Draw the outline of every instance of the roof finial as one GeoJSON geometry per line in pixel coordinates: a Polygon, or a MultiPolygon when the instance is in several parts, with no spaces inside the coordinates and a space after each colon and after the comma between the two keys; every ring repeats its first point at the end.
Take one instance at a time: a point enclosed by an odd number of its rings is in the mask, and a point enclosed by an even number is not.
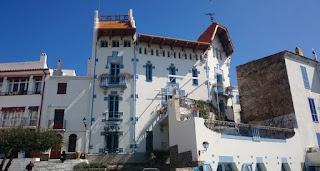
{"type": "Polygon", "coordinates": [[[213,12],[213,7],[212,0],[210,0],[210,11],[212,12],[205,14],[208,15],[209,15],[212,23],[214,22],[214,17],[212,17],[216,14],[213,12]]]}

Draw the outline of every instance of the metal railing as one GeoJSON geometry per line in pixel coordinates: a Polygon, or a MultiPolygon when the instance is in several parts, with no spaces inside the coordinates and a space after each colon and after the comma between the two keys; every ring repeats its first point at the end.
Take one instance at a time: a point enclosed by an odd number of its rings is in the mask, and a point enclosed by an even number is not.
{"type": "Polygon", "coordinates": [[[106,120],[109,121],[116,121],[120,120],[120,116],[122,115],[122,112],[106,112],[106,120]]]}
{"type": "Polygon", "coordinates": [[[102,88],[118,87],[125,88],[127,87],[128,79],[127,75],[112,76],[106,75],[101,75],[99,80],[100,82],[99,86],[102,88]]]}
{"type": "Polygon", "coordinates": [[[22,95],[33,95],[37,94],[41,95],[42,92],[40,91],[15,91],[13,92],[2,92],[1,91],[0,96],[7,96],[22,95]]]}
{"type": "Polygon", "coordinates": [[[253,142],[254,141],[260,141],[261,138],[280,139],[284,139],[291,138],[294,134],[294,129],[293,129],[274,127],[255,125],[246,124],[230,122],[225,121],[211,120],[205,120],[205,125],[210,129],[216,132],[226,135],[241,136],[252,137],[253,142]]]}
{"type": "Polygon", "coordinates": [[[66,129],[66,120],[49,120],[48,123],[48,129],[66,129]]]}
{"type": "Polygon", "coordinates": [[[217,91],[219,95],[229,96],[233,96],[232,89],[229,87],[225,87],[222,85],[220,84],[222,83],[218,83],[218,85],[214,84],[213,87],[214,85],[214,90],[216,93],[217,91]]]}
{"type": "Polygon", "coordinates": [[[20,117],[18,118],[8,118],[6,119],[0,118],[0,127],[10,127],[27,126],[36,126],[37,124],[37,120],[39,119],[35,118],[25,117],[20,117]]]}
{"type": "Polygon", "coordinates": [[[129,16],[127,15],[101,15],[103,16],[99,16],[99,21],[129,21],[129,16]]]}

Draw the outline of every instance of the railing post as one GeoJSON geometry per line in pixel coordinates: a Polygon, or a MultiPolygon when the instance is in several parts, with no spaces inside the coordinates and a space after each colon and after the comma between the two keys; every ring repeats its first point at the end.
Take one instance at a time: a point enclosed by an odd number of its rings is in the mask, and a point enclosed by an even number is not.
{"type": "Polygon", "coordinates": [[[253,141],[261,142],[260,141],[261,138],[260,137],[259,126],[257,125],[250,125],[251,127],[252,133],[252,137],[253,141]]]}

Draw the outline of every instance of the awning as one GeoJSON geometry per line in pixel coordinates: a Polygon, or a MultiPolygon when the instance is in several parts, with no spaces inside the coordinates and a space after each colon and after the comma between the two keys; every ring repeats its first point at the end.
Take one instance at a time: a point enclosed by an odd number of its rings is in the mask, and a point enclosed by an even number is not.
{"type": "Polygon", "coordinates": [[[38,110],[39,106],[29,106],[28,110],[38,110]]]}
{"type": "Polygon", "coordinates": [[[26,107],[4,107],[0,110],[2,111],[6,111],[19,110],[23,110],[24,112],[25,108],[26,107]]]}
{"type": "Polygon", "coordinates": [[[29,79],[29,77],[8,77],[7,80],[22,80],[29,79]]]}

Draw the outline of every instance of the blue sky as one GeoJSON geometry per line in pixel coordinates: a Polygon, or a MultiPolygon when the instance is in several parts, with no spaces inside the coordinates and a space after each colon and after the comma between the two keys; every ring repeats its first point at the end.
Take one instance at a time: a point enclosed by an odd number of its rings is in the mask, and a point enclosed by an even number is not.
{"type": "MultiPolygon", "coordinates": [[[[13,1],[3,0],[0,4],[0,63],[11,62],[39,60],[41,52],[46,52],[48,56],[48,66],[56,69],[56,63],[60,57],[63,62],[63,67],[69,69],[75,69],[78,75],[85,75],[87,58],[91,56],[92,31],[94,10],[98,9],[98,0],[17,0],[13,1]]],[[[235,67],[244,63],[285,50],[293,51],[297,45],[303,49],[305,56],[312,57],[311,48],[316,50],[320,57],[320,0],[314,0],[231,0],[212,0],[215,17],[215,21],[227,27],[235,48],[235,52],[232,56],[231,69],[231,79],[233,85],[237,84],[235,67]]],[[[136,20],[137,32],[183,39],[196,40],[210,24],[210,18],[204,14],[210,12],[209,0],[119,0],[115,1],[101,0],[100,14],[127,14],[129,9],[133,9],[133,14],[136,20]]]]}

